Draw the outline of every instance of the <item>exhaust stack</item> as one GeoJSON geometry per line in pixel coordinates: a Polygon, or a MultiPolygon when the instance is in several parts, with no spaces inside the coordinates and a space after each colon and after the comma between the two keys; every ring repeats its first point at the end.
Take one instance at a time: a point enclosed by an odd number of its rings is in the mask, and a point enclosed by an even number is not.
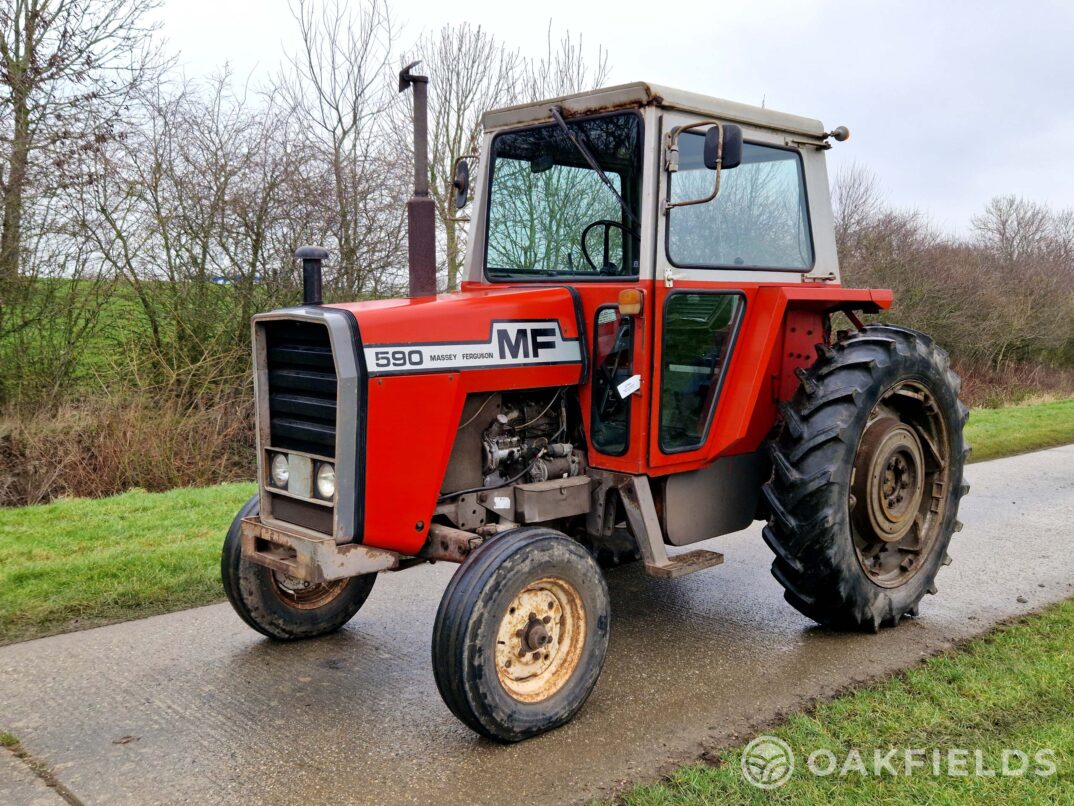
{"type": "Polygon", "coordinates": [[[412,62],[399,73],[399,92],[403,92],[412,86],[414,98],[414,195],[407,203],[409,274],[409,295],[413,297],[434,296],[436,291],[435,212],[434,202],[429,194],[428,169],[427,99],[428,76],[414,75],[411,71],[421,62],[412,62]]]}

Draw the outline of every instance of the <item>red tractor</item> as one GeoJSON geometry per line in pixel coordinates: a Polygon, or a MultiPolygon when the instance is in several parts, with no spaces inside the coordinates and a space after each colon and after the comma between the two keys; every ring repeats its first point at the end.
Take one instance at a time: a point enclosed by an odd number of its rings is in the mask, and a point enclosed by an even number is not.
{"type": "MultiPolygon", "coordinates": [[[[596,683],[608,645],[611,612],[602,566],[640,559],[649,575],[675,577],[718,565],[721,553],[679,548],[767,521],[762,536],[775,554],[772,571],[792,606],[823,625],[875,631],[915,612],[947,557],[964,483],[966,410],[946,353],[922,332],[859,321],[890,306],[891,291],[848,289],[840,284],[825,158],[831,140],[846,140],[846,128],[829,132],[816,120],[640,83],[488,112],[470,223],[465,279],[459,292],[436,295],[432,203],[428,196],[424,135],[425,79],[406,70],[400,80],[415,93],[416,193],[409,205],[411,298],[331,305],[320,302],[320,248],[303,247],[305,304],[255,316],[253,338],[260,491],[236,517],[223,548],[222,573],[229,600],[249,626],[277,640],[315,637],[340,628],[363,606],[378,574],[438,560],[460,563],[442,598],[432,639],[433,672],[443,699],[456,716],[483,736],[513,742],[561,725],[576,715],[596,683]],[[847,329],[832,331],[837,314],[847,329]]],[[[456,167],[457,205],[468,203],[469,163],[456,167]]]]}

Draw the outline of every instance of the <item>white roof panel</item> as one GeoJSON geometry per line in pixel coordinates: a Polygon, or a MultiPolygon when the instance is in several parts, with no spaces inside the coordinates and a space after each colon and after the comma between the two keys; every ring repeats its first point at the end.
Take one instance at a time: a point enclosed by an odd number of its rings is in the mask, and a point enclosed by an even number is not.
{"type": "Polygon", "coordinates": [[[823,136],[825,130],[820,121],[769,109],[642,82],[635,82],[547,100],[492,110],[485,113],[482,120],[485,129],[494,129],[552,120],[548,108],[559,105],[567,116],[598,113],[615,109],[654,105],[713,117],[721,120],[819,138],[823,136]]]}

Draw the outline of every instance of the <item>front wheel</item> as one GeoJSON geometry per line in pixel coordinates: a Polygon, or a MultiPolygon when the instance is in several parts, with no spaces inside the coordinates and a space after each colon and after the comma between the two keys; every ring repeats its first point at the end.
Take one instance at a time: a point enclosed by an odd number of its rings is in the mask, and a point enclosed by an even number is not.
{"type": "Polygon", "coordinates": [[[596,683],[604,661],[608,642],[609,608],[607,587],[596,561],[584,548],[557,531],[540,527],[522,527],[502,533],[475,550],[454,575],[445,592],[435,622],[432,646],[433,673],[443,700],[458,718],[481,735],[504,742],[517,741],[563,725],[580,710],[596,683]]]}
{"type": "Polygon", "coordinates": [[[967,490],[962,471],[969,449],[962,432],[969,412],[958,398],[960,381],[950,368],[947,355],[925,335],[896,326],[870,326],[823,349],[791,402],[784,407],[782,430],[771,446],[774,473],[764,489],[771,515],[762,535],[776,555],[771,571],[785,589],[785,599],[799,611],[825,626],[875,629],[914,614],[923,595],[936,592],[935,578],[940,567],[948,563],[947,546],[960,525],[956,518],[960,500],[967,490]]]}
{"type": "Polygon", "coordinates": [[[254,495],[236,515],[226,536],[221,559],[221,575],[227,598],[240,617],[252,628],[271,638],[279,640],[293,640],[316,637],[336,631],[349,621],[366,601],[376,579],[375,573],[315,584],[310,583],[246,560],[241,551],[241,519],[259,514],[259,495],[254,495]]]}

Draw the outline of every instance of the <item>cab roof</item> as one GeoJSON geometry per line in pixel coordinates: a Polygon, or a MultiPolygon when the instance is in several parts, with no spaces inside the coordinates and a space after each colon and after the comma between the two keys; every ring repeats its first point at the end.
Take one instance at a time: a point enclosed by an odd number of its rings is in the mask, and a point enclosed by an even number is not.
{"type": "Polygon", "coordinates": [[[725,121],[812,137],[822,138],[825,131],[821,121],[756,106],[716,98],[696,93],[664,87],[646,82],[634,82],[536,102],[490,110],[483,115],[482,122],[485,129],[497,129],[552,120],[549,110],[552,106],[560,106],[566,116],[592,114],[626,108],[634,108],[652,105],[716,118],[725,121]]]}

